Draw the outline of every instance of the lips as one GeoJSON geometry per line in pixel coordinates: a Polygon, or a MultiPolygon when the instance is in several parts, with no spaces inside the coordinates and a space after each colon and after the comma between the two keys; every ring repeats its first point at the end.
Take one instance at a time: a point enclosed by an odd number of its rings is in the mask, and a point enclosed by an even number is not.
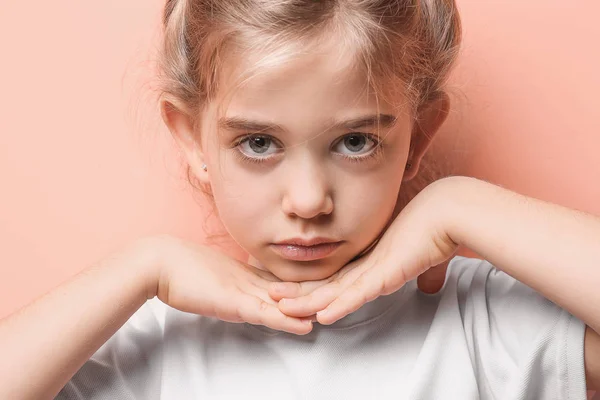
{"type": "Polygon", "coordinates": [[[283,258],[294,261],[312,261],[324,258],[330,255],[334,252],[341,246],[342,242],[331,239],[323,238],[316,238],[308,239],[294,238],[272,244],[270,246],[273,251],[283,258]]]}

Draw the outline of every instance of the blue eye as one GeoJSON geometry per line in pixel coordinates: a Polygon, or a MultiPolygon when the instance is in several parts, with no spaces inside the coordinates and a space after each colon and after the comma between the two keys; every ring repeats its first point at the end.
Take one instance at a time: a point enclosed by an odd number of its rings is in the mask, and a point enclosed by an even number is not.
{"type": "Polygon", "coordinates": [[[248,135],[238,143],[237,147],[245,156],[255,158],[264,158],[279,152],[280,147],[276,145],[272,138],[268,136],[260,135],[248,135]]]}
{"type": "Polygon", "coordinates": [[[356,133],[352,133],[344,136],[334,147],[334,150],[338,153],[345,155],[355,156],[356,155],[363,155],[373,150],[378,143],[367,134],[356,133]]]}

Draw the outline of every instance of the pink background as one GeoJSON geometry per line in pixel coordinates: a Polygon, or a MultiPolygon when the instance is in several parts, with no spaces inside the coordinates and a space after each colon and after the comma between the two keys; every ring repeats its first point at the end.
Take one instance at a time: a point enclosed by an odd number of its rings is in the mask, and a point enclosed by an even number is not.
{"type": "MultiPolygon", "coordinates": [[[[181,172],[179,161],[154,104],[150,103],[152,62],[150,51],[157,37],[162,0],[28,1],[0,0],[0,46],[2,50],[0,82],[0,318],[25,304],[128,241],[147,234],[170,233],[193,240],[203,240],[207,209],[199,205],[181,172]]],[[[528,194],[600,215],[600,164],[596,159],[600,145],[600,119],[596,117],[600,90],[600,53],[598,49],[600,2],[552,0],[459,0],[465,27],[464,50],[450,87],[456,104],[449,122],[444,126],[437,152],[449,155],[457,173],[477,176],[528,194]]]]}

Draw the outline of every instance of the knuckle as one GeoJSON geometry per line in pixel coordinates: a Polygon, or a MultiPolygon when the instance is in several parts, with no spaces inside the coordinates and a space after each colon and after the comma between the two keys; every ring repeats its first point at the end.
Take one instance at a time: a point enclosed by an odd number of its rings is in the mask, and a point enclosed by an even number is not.
{"type": "Polygon", "coordinates": [[[269,309],[269,305],[266,301],[262,300],[260,300],[258,306],[259,310],[261,313],[267,311],[269,309]]]}
{"type": "Polygon", "coordinates": [[[369,302],[369,296],[367,292],[363,290],[362,291],[356,292],[356,296],[359,303],[363,304],[369,302]]]}
{"type": "Polygon", "coordinates": [[[407,282],[407,278],[406,271],[404,268],[399,268],[399,269],[398,273],[399,277],[401,283],[404,284],[407,282]]]}
{"type": "Polygon", "coordinates": [[[364,285],[364,281],[362,277],[360,277],[353,281],[349,288],[350,290],[355,291],[360,291],[363,289],[364,285]]]}
{"type": "Polygon", "coordinates": [[[363,302],[365,303],[370,302],[374,300],[379,296],[378,293],[364,293],[363,296],[363,302]]]}
{"type": "Polygon", "coordinates": [[[394,291],[390,282],[384,279],[381,282],[381,284],[379,289],[379,293],[385,295],[391,294],[394,291]]]}
{"type": "Polygon", "coordinates": [[[243,321],[244,319],[243,314],[244,316],[244,313],[242,309],[242,306],[238,306],[234,308],[234,312],[232,313],[232,317],[237,321],[243,321]]]}

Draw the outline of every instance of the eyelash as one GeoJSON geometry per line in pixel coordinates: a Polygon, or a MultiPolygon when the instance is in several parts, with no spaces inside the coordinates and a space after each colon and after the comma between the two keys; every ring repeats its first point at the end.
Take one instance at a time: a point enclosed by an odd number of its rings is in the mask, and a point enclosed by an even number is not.
{"type": "Polygon", "coordinates": [[[338,153],[335,155],[341,157],[350,162],[355,163],[359,163],[368,161],[379,158],[382,152],[381,145],[377,142],[374,146],[372,151],[365,155],[359,156],[352,156],[345,154],[340,154],[338,153]]]}
{"type": "MultiPolygon", "coordinates": [[[[367,155],[354,156],[338,153],[335,155],[353,163],[359,163],[369,161],[378,158],[382,153],[382,142],[380,141],[378,136],[372,134],[359,132],[352,132],[342,136],[335,144],[337,145],[344,137],[351,135],[364,135],[375,143],[372,150],[367,155]]],[[[250,157],[239,150],[239,146],[246,141],[255,136],[269,137],[272,141],[274,139],[268,135],[248,134],[235,141],[232,148],[235,148],[235,153],[243,162],[247,162],[253,164],[261,164],[268,161],[276,155],[264,157],[250,157]]]]}
{"type": "Polygon", "coordinates": [[[246,155],[242,152],[238,150],[235,151],[236,156],[240,158],[243,162],[247,162],[253,164],[261,164],[267,161],[271,158],[274,156],[264,157],[258,157],[260,158],[254,157],[250,157],[246,155]]]}

